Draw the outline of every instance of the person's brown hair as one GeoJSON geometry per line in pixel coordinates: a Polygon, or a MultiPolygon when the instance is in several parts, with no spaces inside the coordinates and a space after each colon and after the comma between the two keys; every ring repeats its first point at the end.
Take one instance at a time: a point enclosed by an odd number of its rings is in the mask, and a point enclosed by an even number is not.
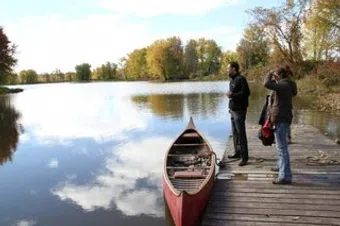
{"type": "Polygon", "coordinates": [[[289,74],[284,66],[281,67],[280,66],[277,70],[277,73],[281,79],[287,78],[289,74]]]}

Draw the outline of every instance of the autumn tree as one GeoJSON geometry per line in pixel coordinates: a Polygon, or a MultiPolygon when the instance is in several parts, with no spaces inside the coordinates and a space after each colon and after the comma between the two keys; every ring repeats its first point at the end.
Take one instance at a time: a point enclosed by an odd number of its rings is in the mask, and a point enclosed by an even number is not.
{"type": "Polygon", "coordinates": [[[304,14],[308,1],[300,0],[287,0],[285,3],[278,7],[270,8],[257,7],[249,11],[248,11],[255,19],[254,23],[261,27],[265,32],[267,36],[272,42],[273,46],[280,51],[286,61],[292,64],[297,64],[295,63],[301,62],[303,54],[302,49],[302,33],[301,28],[303,24],[305,14],[304,14]]]}
{"type": "Polygon", "coordinates": [[[99,67],[95,69],[92,73],[92,79],[103,80],[111,80],[115,78],[117,73],[117,64],[109,62],[105,63],[107,64],[103,64],[99,67]]]}
{"type": "Polygon", "coordinates": [[[127,61],[128,61],[126,57],[123,57],[119,59],[117,66],[117,78],[123,79],[126,80],[128,79],[127,66],[127,61]]]}
{"type": "Polygon", "coordinates": [[[241,67],[243,70],[247,70],[255,66],[260,65],[265,65],[267,62],[270,49],[270,44],[265,34],[263,29],[255,24],[251,24],[245,29],[243,37],[238,44],[237,49],[237,57],[241,67]]]}
{"type": "Polygon", "coordinates": [[[76,73],[74,72],[66,72],[65,75],[65,80],[68,81],[74,81],[76,78],[76,73]]]}
{"type": "Polygon", "coordinates": [[[130,53],[127,58],[126,67],[127,73],[130,78],[138,79],[145,78],[147,75],[147,64],[146,57],[147,49],[145,48],[141,48],[143,49],[137,49],[130,53]]]}
{"type": "Polygon", "coordinates": [[[17,63],[17,61],[14,57],[16,46],[10,42],[7,36],[4,32],[4,31],[3,27],[0,27],[0,84],[5,84],[8,78],[8,77],[12,71],[12,67],[17,63]]]}
{"type": "Polygon", "coordinates": [[[53,81],[57,81],[58,82],[64,81],[65,77],[65,74],[60,71],[62,70],[58,69],[55,69],[51,74],[52,79],[53,77],[53,81]]]}
{"type": "Polygon", "coordinates": [[[148,72],[152,78],[161,79],[165,80],[168,78],[169,74],[167,70],[168,66],[167,64],[169,60],[169,46],[166,40],[162,39],[163,40],[157,40],[152,44],[148,47],[146,55],[147,66],[148,68],[148,72]]]}
{"type": "Polygon", "coordinates": [[[307,19],[305,24],[306,30],[306,45],[307,57],[310,57],[314,62],[318,62],[323,59],[324,60],[329,60],[333,56],[340,51],[340,2],[336,0],[320,0],[316,1],[313,1],[307,13],[307,19]]]}

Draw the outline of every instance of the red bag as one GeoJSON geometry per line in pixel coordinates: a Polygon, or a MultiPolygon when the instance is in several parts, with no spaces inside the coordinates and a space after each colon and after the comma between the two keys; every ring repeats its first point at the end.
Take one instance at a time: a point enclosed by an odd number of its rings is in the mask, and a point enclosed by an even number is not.
{"type": "Polygon", "coordinates": [[[267,119],[264,124],[262,128],[262,132],[264,137],[269,138],[269,137],[273,137],[273,132],[272,127],[270,122],[271,121],[267,119]]]}

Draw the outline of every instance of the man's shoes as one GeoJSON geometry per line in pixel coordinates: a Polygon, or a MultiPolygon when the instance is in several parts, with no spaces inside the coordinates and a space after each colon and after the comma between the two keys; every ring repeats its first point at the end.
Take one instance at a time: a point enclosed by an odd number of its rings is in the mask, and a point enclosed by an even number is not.
{"type": "Polygon", "coordinates": [[[233,155],[228,155],[228,158],[234,158],[239,159],[240,158],[240,154],[235,154],[233,155]]]}
{"type": "Polygon", "coordinates": [[[280,179],[277,178],[273,180],[272,183],[274,184],[285,185],[289,185],[293,183],[291,182],[293,181],[289,180],[280,179]]]}
{"type": "Polygon", "coordinates": [[[275,167],[274,167],[270,169],[271,171],[275,172],[279,172],[279,168],[275,167]]]}
{"type": "Polygon", "coordinates": [[[242,161],[244,160],[240,161],[241,162],[237,165],[242,166],[243,166],[247,164],[247,161],[242,161]]]}

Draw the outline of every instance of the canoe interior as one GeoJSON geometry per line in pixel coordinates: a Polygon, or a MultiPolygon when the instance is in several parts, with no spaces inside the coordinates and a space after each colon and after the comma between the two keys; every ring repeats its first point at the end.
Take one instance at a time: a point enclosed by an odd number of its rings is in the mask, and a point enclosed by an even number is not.
{"type": "Polygon", "coordinates": [[[184,132],[175,142],[169,151],[166,164],[168,177],[172,184],[175,189],[180,190],[185,190],[188,192],[194,192],[198,190],[200,186],[207,178],[212,167],[211,164],[212,152],[209,147],[205,140],[193,129],[189,129],[184,132]]]}

